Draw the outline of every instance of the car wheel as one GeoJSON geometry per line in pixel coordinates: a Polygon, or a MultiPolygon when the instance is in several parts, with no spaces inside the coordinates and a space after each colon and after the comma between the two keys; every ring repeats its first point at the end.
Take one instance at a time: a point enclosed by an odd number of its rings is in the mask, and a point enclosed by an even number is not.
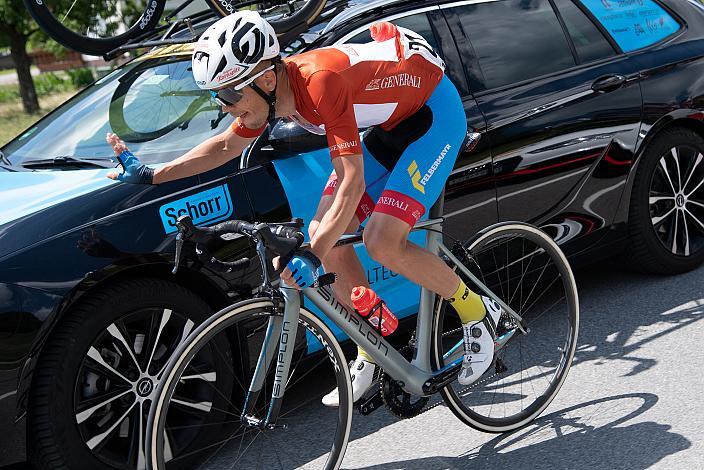
{"type": "Polygon", "coordinates": [[[704,260],[704,161],[704,139],[694,132],[683,128],[672,128],[664,131],[649,144],[642,157],[642,161],[637,173],[631,197],[629,220],[629,243],[627,254],[632,266],[643,272],[663,274],[674,274],[688,271],[700,265],[704,260]]]}
{"type": "MultiPolygon", "coordinates": [[[[138,279],[112,285],[81,301],[58,324],[43,349],[36,368],[30,394],[28,429],[30,461],[38,468],[131,468],[145,469],[144,442],[146,419],[160,377],[172,353],[193,329],[211,314],[210,308],[198,296],[176,284],[158,279],[138,279]]],[[[227,358],[213,348],[194,360],[199,373],[188,377],[177,390],[179,406],[169,418],[174,420],[172,434],[166,437],[170,455],[186,454],[190,446],[202,447],[204,440],[214,439],[219,428],[212,423],[222,423],[232,389],[232,359],[227,338],[219,338],[221,350],[227,352],[227,358]]]]}

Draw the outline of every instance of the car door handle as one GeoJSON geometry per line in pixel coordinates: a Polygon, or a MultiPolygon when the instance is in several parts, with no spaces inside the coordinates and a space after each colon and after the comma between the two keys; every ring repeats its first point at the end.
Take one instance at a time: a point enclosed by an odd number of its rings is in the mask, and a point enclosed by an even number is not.
{"type": "Polygon", "coordinates": [[[607,75],[609,76],[604,76],[597,79],[593,82],[591,87],[593,91],[598,92],[608,92],[613,91],[621,87],[626,81],[626,77],[621,75],[607,75]]]}

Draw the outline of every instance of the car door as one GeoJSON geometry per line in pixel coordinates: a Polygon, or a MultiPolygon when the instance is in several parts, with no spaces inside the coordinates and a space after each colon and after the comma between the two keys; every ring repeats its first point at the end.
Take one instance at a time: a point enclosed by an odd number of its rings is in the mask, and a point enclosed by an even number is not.
{"type": "Polygon", "coordinates": [[[636,66],[585,12],[580,4],[569,0],[499,0],[495,1],[474,1],[442,7],[461,51],[473,94],[487,122],[485,137],[491,144],[500,220],[522,220],[545,226],[552,225],[559,227],[557,235],[593,232],[610,224],[622,193],[626,175],[638,137],[641,115],[641,97],[636,66]]]}

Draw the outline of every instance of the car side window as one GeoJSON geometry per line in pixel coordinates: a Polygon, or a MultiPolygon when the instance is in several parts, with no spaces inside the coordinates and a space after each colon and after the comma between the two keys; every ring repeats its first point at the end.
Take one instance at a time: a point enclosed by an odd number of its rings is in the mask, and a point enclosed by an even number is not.
{"type": "Polygon", "coordinates": [[[557,7],[565,23],[581,63],[590,62],[615,55],[614,49],[594,23],[574,4],[572,0],[554,0],[557,7]]]}
{"type": "Polygon", "coordinates": [[[653,0],[622,1],[612,0],[580,0],[583,5],[595,16],[624,52],[628,52],[652,45],[664,39],[680,30],[681,26],[677,20],[669,14],[666,10],[653,0]]]}
{"type": "Polygon", "coordinates": [[[460,25],[469,39],[476,54],[483,76],[482,88],[487,89],[495,88],[523,81],[535,77],[559,71],[574,66],[575,62],[563,30],[551,5],[548,0],[500,0],[491,2],[471,4],[455,7],[453,12],[457,15],[460,25]]]}
{"type": "MultiPolygon", "coordinates": [[[[436,52],[441,53],[440,49],[438,46],[437,41],[431,27],[429,19],[425,13],[420,13],[392,20],[391,23],[415,32],[422,36],[436,52]]],[[[370,42],[372,41],[369,29],[368,28],[344,42],[357,44],[370,42]]]]}

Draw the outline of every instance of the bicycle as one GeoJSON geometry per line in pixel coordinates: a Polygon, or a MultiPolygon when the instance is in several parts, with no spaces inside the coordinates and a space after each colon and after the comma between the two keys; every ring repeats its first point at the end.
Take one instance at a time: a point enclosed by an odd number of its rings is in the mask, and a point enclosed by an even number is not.
{"type": "MultiPolygon", "coordinates": [[[[427,248],[441,255],[473,289],[493,298],[505,310],[497,327],[496,350],[493,368],[471,385],[461,388],[456,380],[463,356],[462,329],[456,312],[433,293],[422,288],[415,332],[408,346],[398,351],[375,329],[337,298],[329,285],[335,279],[333,274],[322,275],[317,286],[298,291],[283,285],[275,286],[276,276],[270,261],[275,254],[284,257],[304,246],[300,220],[283,224],[249,223],[231,220],[208,228],[195,228],[187,215],[178,220],[176,267],[184,239],[195,242],[199,260],[213,269],[230,271],[250,266],[247,258],[227,264],[211,256],[202,244],[218,237],[246,236],[255,243],[262,272],[262,283],[254,297],[224,308],[194,330],[179,347],[164,370],[148,418],[146,442],[148,468],[163,470],[197,462],[202,466],[212,463],[213,468],[339,468],[348,444],[354,407],[364,416],[384,404],[399,417],[412,417],[426,410],[430,394],[440,393],[446,405],[462,422],[480,431],[500,433],[517,429],[531,422],[550,404],[564,382],[575,352],[579,322],[578,296],[572,271],[563,253],[550,237],[529,223],[503,222],[483,229],[467,242],[456,241],[451,249],[442,244],[442,195],[430,213],[430,220],[418,223],[414,230],[427,230],[427,248]],[[301,295],[321,310],[329,321],[366,350],[384,371],[377,389],[353,405],[351,380],[343,349],[324,319],[301,304],[301,295]],[[203,422],[214,413],[223,418],[216,440],[196,449],[178,435],[191,426],[196,434],[197,424],[182,425],[182,415],[192,419],[199,411],[203,422]],[[198,356],[215,351],[220,360],[232,360],[232,394],[224,397],[213,384],[222,380],[198,356]],[[324,408],[319,398],[334,385],[340,390],[340,408],[324,408]],[[186,402],[180,392],[199,390],[202,402],[186,402]],[[225,337],[233,347],[233,351],[217,350],[225,337]],[[312,376],[321,389],[309,391],[312,376]],[[532,297],[538,287],[542,294],[532,297]]],[[[342,237],[337,245],[360,242],[361,233],[342,237]]]]}
{"type": "Polygon", "coordinates": [[[66,47],[85,54],[114,58],[116,54],[125,50],[125,45],[130,43],[132,48],[188,42],[197,39],[191,24],[212,16],[222,17],[239,10],[257,8],[268,20],[278,34],[283,35],[311,24],[323,10],[327,0],[205,0],[210,10],[179,20],[174,18],[194,0],[185,0],[165,16],[166,24],[159,26],[167,0],[146,0],[135,2],[112,1],[105,4],[86,1],[58,2],[43,0],[24,0],[25,6],[38,25],[53,39],[66,47]],[[187,28],[194,34],[189,40],[178,39],[171,41],[164,39],[174,32],[187,28]],[[161,41],[141,42],[145,38],[161,32],[166,32],[161,41]]]}

